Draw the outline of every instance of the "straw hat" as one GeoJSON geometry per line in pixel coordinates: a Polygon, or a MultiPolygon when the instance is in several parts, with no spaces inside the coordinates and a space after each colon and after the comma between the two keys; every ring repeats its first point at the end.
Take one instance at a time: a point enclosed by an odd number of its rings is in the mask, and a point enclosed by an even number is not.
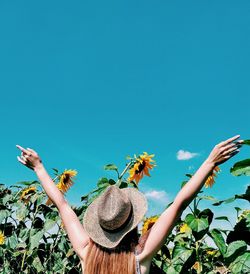
{"type": "Polygon", "coordinates": [[[144,195],[135,188],[125,188],[121,189],[113,184],[107,188],[104,193],[103,193],[90,204],[85,213],[83,221],[83,225],[86,232],[93,241],[104,247],[113,248],[117,246],[125,235],[135,228],[142,219],[147,210],[147,201],[144,195]]]}

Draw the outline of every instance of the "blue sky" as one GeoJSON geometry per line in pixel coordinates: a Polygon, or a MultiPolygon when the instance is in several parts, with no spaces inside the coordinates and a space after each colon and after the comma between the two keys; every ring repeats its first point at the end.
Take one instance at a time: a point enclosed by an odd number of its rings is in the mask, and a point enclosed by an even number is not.
{"type": "MultiPolygon", "coordinates": [[[[1,138],[1,174],[0,181],[9,185],[19,181],[35,179],[35,175],[16,161],[16,144],[33,148],[39,152],[48,170],[55,167],[61,170],[68,168],[77,169],[79,173],[76,183],[67,196],[71,204],[79,204],[81,196],[93,188],[99,177],[113,175],[103,170],[103,166],[108,163],[116,163],[121,170],[125,164],[125,157],[145,151],[156,154],[157,166],[150,177],[140,182],[141,189],[161,198],[156,201],[151,198],[151,212],[158,212],[176,195],[185,173],[195,171],[216,143],[239,133],[243,139],[249,139],[250,63],[250,1],[242,1],[75,1],[70,3],[66,1],[0,1],[0,42],[1,138]],[[192,159],[183,161],[177,159],[176,155],[179,149],[199,154],[192,159]]],[[[241,153],[228,163],[222,166],[222,171],[214,188],[205,192],[222,199],[244,191],[250,180],[246,177],[234,178],[228,172],[234,162],[248,157],[250,148],[243,148],[241,153]]]]}

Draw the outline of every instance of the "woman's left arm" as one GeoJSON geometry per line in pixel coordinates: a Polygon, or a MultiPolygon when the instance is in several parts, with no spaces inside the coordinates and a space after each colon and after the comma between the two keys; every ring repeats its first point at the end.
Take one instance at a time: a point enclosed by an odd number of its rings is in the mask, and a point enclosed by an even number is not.
{"type": "Polygon", "coordinates": [[[215,166],[223,163],[233,156],[239,152],[238,148],[239,148],[242,141],[233,142],[241,136],[238,135],[231,138],[216,145],[208,157],[185,186],[180,190],[171,206],[164,211],[156,222],[152,227],[145,243],[144,249],[140,256],[141,261],[146,261],[151,260],[165,242],[166,238],[169,234],[173,228],[176,222],[179,218],[183,211],[194,198],[200,190],[204,184],[206,180],[213,170],[215,166]]]}
{"type": "Polygon", "coordinates": [[[88,244],[89,238],[77,216],[65,199],[63,194],[61,192],[56,186],[44,167],[40,158],[37,153],[33,150],[28,148],[26,149],[18,145],[17,148],[21,150],[22,155],[17,157],[19,162],[26,166],[30,168],[35,172],[43,187],[46,193],[58,209],[65,229],[69,237],[69,239],[75,251],[82,260],[83,254],[83,249],[88,244]]]}

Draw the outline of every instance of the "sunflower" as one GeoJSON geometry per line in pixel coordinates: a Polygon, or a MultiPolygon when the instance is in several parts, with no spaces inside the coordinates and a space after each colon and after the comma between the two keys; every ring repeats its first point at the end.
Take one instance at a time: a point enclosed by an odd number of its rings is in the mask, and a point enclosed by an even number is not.
{"type": "Polygon", "coordinates": [[[5,237],[3,232],[0,230],[0,245],[3,245],[5,241],[5,237]]]}
{"type": "Polygon", "coordinates": [[[142,235],[144,235],[154,224],[157,220],[158,220],[159,216],[153,216],[151,217],[146,219],[143,224],[142,231],[142,235]]]}
{"type": "Polygon", "coordinates": [[[29,194],[32,194],[36,192],[36,187],[34,186],[30,186],[32,187],[25,188],[22,192],[20,198],[20,200],[24,201],[24,203],[28,203],[30,199],[31,195],[29,194]]]}
{"type": "Polygon", "coordinates": [[[185,223],[183,223],[180,227],[180,233],[190,233],[191,232],[191,228],[185,223]]]}
{"type": "MultiPolygon", "coordinates": [[[[72,179],[74,177],[77,175],[77,172],[78,171],[69,169],[70,170],[65,170],[63,173],[58,176],[59,180],[58,184],[56,185],[59,190],[63,193],[67,192],[68,190],[73,184],[74,183],[72,179]]],[[[48,199],[46,203],[46,205],[50,205],[52,203],[51,199],[48,199]]]]}
{"type": "Polygon", "coordinates": [[[212,187],[215,182],[215,177],[217,177],[217,174],[220,170],[221,169],[217,166],[213,169],[212,173],[207,179],[205,183],[205,187],[208,188],[208,187],[212,187]]]}
{"type": "Polygon", "coordinates": [[[149,171],[149,169],[152,169],[155,165],[155,161],[151,159],[155,156],[153,155],[155,154],[149,155],[145,152],[137,158],[136,157],[135,162],[134,164],[129,171],[130,176],[129,176],[128,180],[131,181],[135,180],[137,184],[141,179],[142,179],[144,175],[150,176],[149,171]]]}

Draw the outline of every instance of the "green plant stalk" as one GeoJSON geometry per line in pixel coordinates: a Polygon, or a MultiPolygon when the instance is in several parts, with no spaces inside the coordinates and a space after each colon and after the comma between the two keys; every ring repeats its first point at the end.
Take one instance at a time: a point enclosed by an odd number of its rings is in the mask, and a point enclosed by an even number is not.
{"type": "Polygon", "coordinates": [[[23,270],[25,258],[27,253],[26,249],[25,251],[22,259],[21,270],[23,270]]]}
{"type": "Polygon", "coordinates": [[[131,162],[127,164],[127,165],[118,178],[117,183],[118,187],[121,183],[122,178],[124,175],[132,165],[134,162],[135,161],[131,161],[131,162]]]}
{"type": "Polygon", "coordinates": [[[197,274],[201,274],[202,272],[202,267],[199,267],[201,266],[199,254],[199,241],[195,242],[196,257],[199,264],[199,265],[198,264],[197,274]]]}

